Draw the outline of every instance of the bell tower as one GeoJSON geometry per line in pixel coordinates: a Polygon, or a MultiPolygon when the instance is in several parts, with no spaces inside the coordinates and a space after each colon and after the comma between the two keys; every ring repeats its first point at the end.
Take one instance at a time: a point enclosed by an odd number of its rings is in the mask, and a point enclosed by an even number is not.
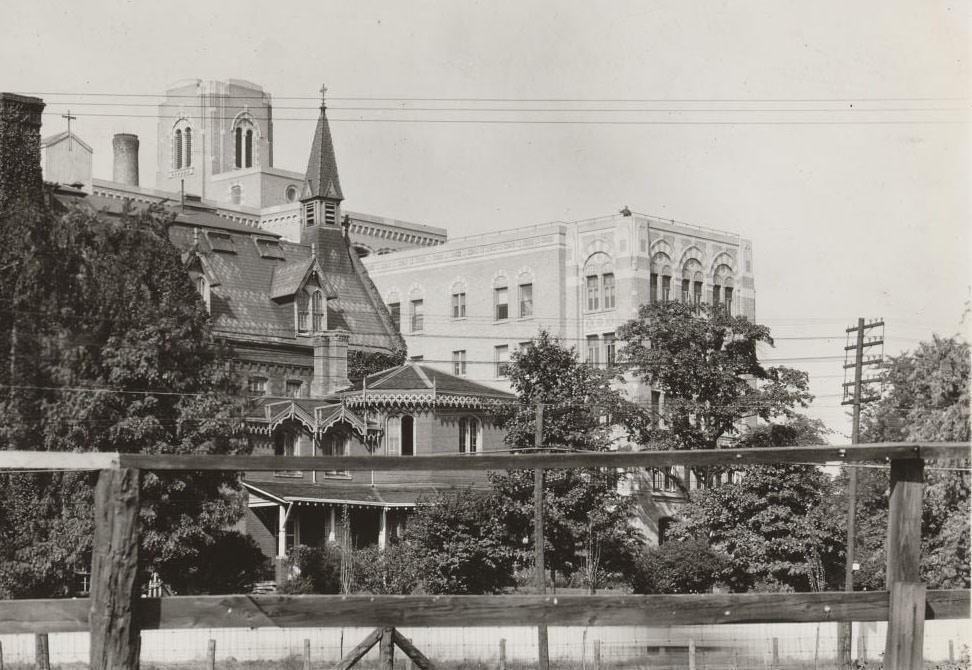
{"type": "Polygon", "coordinates": [[[319,117],[313,141],[301,197],[301,210],[302,230],[321,226],[338,228],[341,221],[341,203],[343,199],[331,135],[326,115],[325,87],[321,87],[322,98],[319,117]]]}

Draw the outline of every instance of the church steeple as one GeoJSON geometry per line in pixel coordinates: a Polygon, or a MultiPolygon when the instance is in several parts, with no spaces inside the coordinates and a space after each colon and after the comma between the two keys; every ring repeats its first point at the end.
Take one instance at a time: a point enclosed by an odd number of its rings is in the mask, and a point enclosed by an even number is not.
{"type": "Polygon", "coordinates": [[[322,98],[319,117],[310,153],[301,200],[303,204],[303,221],[305,226],[325,224],[338,225],[340,221],[340,204],[343,199],[331,135],[326,115],[326,106],[324,98],[326,87],[321,87],[322,98]]]}

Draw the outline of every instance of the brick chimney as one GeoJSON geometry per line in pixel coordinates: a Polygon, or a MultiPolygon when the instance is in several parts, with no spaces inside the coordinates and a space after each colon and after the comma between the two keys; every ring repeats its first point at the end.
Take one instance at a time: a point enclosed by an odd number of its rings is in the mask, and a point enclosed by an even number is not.
{"type": "Polygon", "coordinates": [[[347,373],[347,356],[350,333],[343,331],[330,331],[325,334],[315,337],[313,341],[314,353],[314,365],[313,378],[311,386],[311,397],[321,397],[346,388],[350,385],[347,373]]]}
{"type": "Polygon", "coordinates": [[[35,202],[43,202],[43,180],[41,168],[41,114],[45,106],[42,99],[0,91],[0,211],[19,198],[26,198],[35,202]]]}

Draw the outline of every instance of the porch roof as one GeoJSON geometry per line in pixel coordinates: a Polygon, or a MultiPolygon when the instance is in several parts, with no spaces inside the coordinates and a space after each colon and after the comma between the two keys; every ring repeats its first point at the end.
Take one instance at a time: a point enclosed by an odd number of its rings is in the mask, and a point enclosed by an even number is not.
{"type": "Polygon", "coordinates": [[[250,495],[272,502],[312,505],[345,505],[382,508],[395,507],[415,507],[419,498],[429,496],[445,488],[427,484],[411,486],[374,486],[336,481],[320,484],[262,481],[248,481],[242,482],[250,495]]]}

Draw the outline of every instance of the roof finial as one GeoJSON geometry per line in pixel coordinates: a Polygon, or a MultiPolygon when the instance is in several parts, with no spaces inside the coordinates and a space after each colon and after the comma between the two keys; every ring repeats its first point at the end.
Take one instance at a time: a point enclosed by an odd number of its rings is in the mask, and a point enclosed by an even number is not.
{"type": "Polygon", "coordinates": [[[320,91],[321,95],[321,110],[326,109],[326,95],[327,89],[326,84],[322,84],[320,91]]]}

